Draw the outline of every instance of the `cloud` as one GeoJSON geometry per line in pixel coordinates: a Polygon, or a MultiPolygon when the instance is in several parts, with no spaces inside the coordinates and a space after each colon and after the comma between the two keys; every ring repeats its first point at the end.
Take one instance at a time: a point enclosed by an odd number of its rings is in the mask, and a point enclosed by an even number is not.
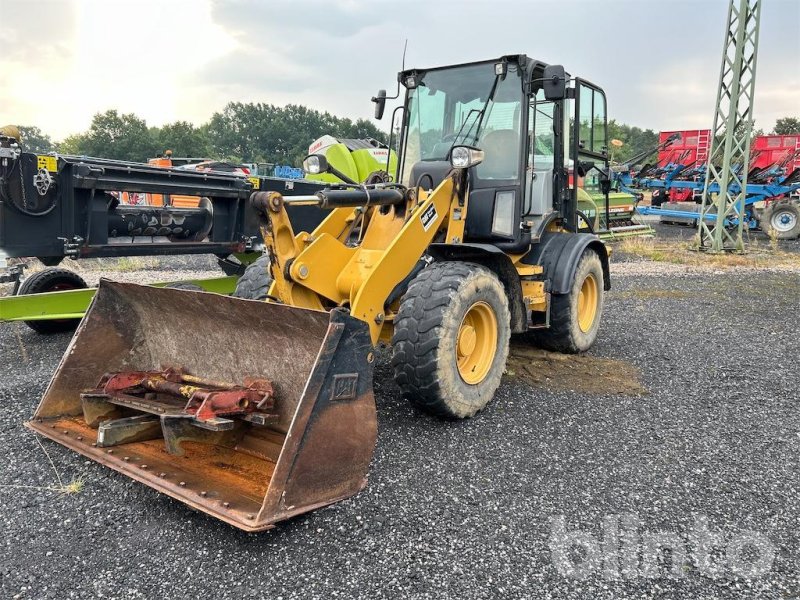
{"type": "MultiPolygon", "coordinates": [[[[3,25],[0,35],[4,50],[0,57],[0,120],[35,124],[57,137],[87,128],[93,113],[112,108],[141,115],[153,126],[181,118],[201,123],[230,101],[303,104],[353,118],[368,118],[372,111],[369,99],[379,87],[394,91],[404,40],[409,39],[407,66],[432,66],[470,61],[521,52],[546,61],[563,63],[570,72],[587,78],[606,88],[611,118],[643,127],[673,129],[710,126],[713,114],[727,3],[680,0],[496,0],[490,1],[301,0],[266,2],[251,0],[71,0],[44,3],[27,0],[0,0],[3,25]]],[[[755,115],[759,126],[769,129],[777,116],[800,113],[797,68],[800,61],[800,1],[780,0],[764,4],[755,115]]]]}

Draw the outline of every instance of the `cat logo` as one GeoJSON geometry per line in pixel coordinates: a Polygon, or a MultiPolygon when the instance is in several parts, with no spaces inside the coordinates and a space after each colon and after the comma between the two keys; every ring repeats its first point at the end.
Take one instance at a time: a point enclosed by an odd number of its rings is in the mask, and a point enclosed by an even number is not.
{"type": "Polygon", "coordinates": [[[356,398],[358,375],[357,373],[351,373],[347,374],[338,374],[334,376],[332,395],[332,400],[336,401],[351,400],[356,398]]]}

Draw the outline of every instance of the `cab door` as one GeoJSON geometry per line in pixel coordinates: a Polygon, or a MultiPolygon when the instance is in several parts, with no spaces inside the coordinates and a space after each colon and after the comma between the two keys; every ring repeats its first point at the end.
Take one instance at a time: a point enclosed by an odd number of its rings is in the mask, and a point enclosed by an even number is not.
{"type": "Polygon", "coordinates": [[[575,86],[571,91],[573,95],[573,116],[571,120],[570,147],[570,205],[566,212],[569,230],[578,231],[578,219],[579,195],[584,196],[579,189],[600,200],[596,202],[596,210],[602,213],[588,218],[593,222],[597,216],[600,222],[608,223],[609,200],[608,195],[610,187],[608,180],[609,167],[607,121],[607,106],[605,94],[602,89],[583,79],[575,78],[575,86]]]}

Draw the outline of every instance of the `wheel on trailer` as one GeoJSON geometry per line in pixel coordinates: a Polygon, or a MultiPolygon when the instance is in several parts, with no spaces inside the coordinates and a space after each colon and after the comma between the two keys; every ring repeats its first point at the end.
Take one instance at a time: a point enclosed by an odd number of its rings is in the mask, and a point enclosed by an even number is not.
{"type": "Polygon", "coordinates": [[[763,211],[761,215],[760,224],[763,231],[772,237],[773,235],[776,239],[791,240],[800,238],[800,203],[790,199],[782,199],[780,200],[771,202],[763,211]]]}
{"type": "MultiPolygon", "coordinates": [[[[17,295],[38,294],[50,292],[80,289],[84,289],[88,287],[84,279],[75,273],[63,268],[48,267],[25,278],[19,288],[17,295]]],[[[81,319],[54,319],[52,320],[32,320],[24,321],[26,325],[38,333],[47,334],[57,333],[74,330],[81,319]]]]}
{"type": "Polygon", "coordinates": [[[550,315],[550,328],[535,330],[530,334],[530,339],[534,344],[549,350],[567,353],[576,353],[588,350],[593,344],[597,335],[604,303],[604,278],[602,264],[598,255],[594,250],[587,249],[579,261],[568,294],[553,294],[551,298],[550,315]]]}
{"type": "Polygon", "coordinates": [[[433,263],[424,269],[413,279],[401,301],[394,325],[392,362],[394,377],[404,396],[417,408],[445,418],[464,418],[473,416],[491,400],[500,383],[509,350],[510,318],[507,296],[503,285],[492,271],[476,264],[457,262],[433,263]]]}
{"type": "Polygon", "coordinates": [[[272,279],[269,271],[270,263],[268,255],[264,254],[247,266],[243,274],[238,280],[232,296],[239,298],[254,300],[265,300],[268,296],[268,292],[272,283],[272,279]]]}

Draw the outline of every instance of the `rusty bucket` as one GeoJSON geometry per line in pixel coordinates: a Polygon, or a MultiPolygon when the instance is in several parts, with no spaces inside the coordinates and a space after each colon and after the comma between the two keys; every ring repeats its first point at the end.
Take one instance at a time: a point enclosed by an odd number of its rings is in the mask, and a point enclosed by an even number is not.
{"type": "Polygon", "coordinates": [[[349,497],[364,488],[378,430],[372,384],[372,348],[367,326],[340,308],[328,313],[212,294],[102,281],[90,309],[79,326],[28,427],[83,455],[246,531],[268,529],[279,521],[349,497]]]}

